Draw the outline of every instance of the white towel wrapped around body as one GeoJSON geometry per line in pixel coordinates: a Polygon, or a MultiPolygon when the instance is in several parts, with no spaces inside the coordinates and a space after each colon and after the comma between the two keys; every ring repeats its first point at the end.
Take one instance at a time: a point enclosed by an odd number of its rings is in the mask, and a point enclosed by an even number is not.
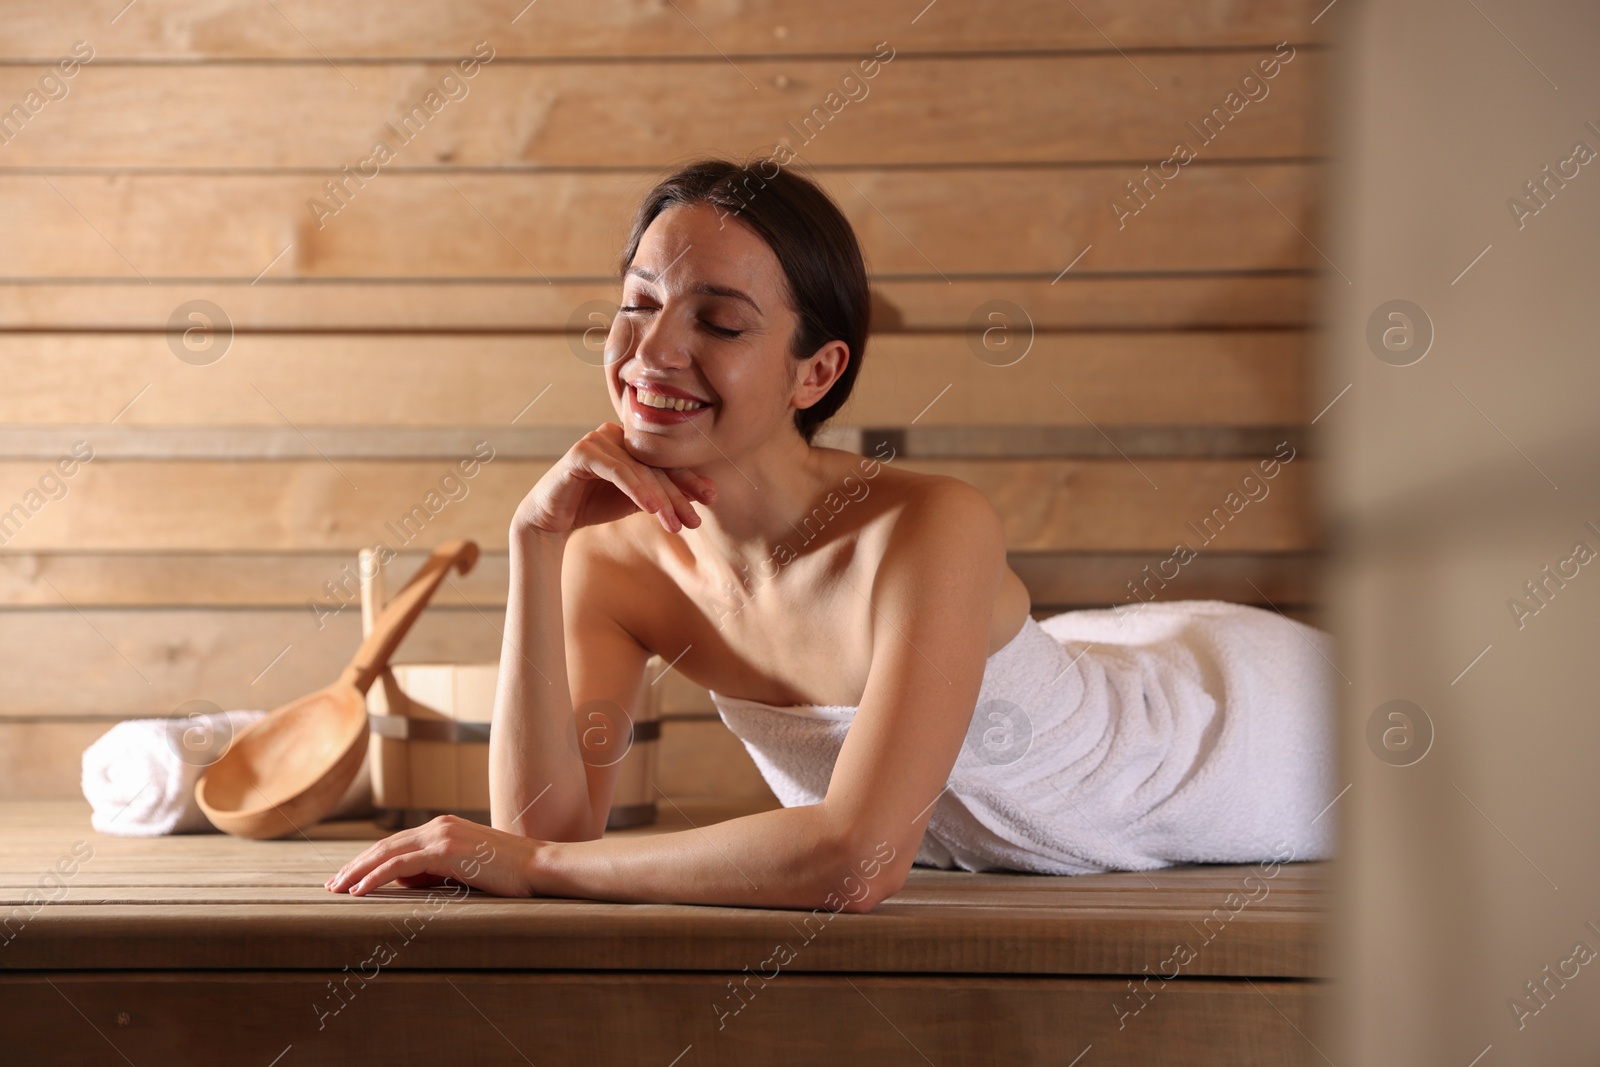
{"type": "MultiPolygon", "coordinates": [[[[1120,609],[1070,611],[1042,620],[1027,619],[1014,639],[989,657],[967,738],[928,823],[916,862],[936,867],[1063,874],[1150,869],[1186,862],[1237,863],[1330,858],[1335,840],[1334,684],[1332,636],[1264,609],[1217,601],[1171,601],[1120,609]]],[[[856,708],[831,706],[775,707],[712,692],[720,717],[739,737],[784,806],[820,803],[856,708]]]]}
{"type": "MultiPolygon", "coordinates": [[[[225,751],[231,739],[268,713],[262,710],[234,710],[165,718],[131,719],[117,723],[84,751],[82,761],[82,790],[92,809],[91,824],[96,831],[123,836],[153,836],[216,831],[194,800],[194,786],[206,768],[225,751]]],[[[371,780],[364,762],[361,771],[329,818],[359,818],[371,813],[371,780]]]]}

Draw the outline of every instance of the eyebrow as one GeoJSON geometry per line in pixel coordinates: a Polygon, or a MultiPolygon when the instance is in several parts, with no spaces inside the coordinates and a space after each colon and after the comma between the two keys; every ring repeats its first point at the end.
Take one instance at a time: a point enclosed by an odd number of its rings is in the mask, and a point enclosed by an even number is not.
{"type": "MultiPolygon", "coordinates": [[[[748,304],[759,314],[763,314],[761,309],[751,296],[738,289],[716,285],[706,282],[701,282],[694,287],[692,291],[703,294],[740,300],[748,304]]],[[[646,281],[653,282],[657,280],[657,273],[647,267],[635,266],[626,270],[626,275],[637,276],[646,281]]]]}

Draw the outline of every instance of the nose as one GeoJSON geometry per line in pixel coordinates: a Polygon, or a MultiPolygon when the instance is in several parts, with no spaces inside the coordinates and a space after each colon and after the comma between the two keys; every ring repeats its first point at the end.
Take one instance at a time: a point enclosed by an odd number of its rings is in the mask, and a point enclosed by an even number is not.
{"type": "Polygon", "coordinates": [[[685,368],[689,365],[688,334],[676,321],[676,316],[664,307],[649,316],[627,320],[632,333],[624,336],[624,344],[632,347],[623,349],[625,354],[630,354],[644,366],[668,370],[685,368]]]}

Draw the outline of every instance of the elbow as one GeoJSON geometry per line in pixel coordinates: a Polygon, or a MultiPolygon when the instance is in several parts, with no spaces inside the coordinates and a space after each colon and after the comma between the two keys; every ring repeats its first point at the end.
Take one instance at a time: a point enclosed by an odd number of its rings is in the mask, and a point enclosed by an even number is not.
{"type": "Polygon", "coordinates": [[[852,914],[868,914],[875,910],[879,903],[893,893],[884,894],[869,893],[858,901],[847,901],[843,907],[837,910],[852,914]]]}
{"type": "Polygon", "coordinates": [[[494,829],[525,838],[547,841],[574,842],[596,840],[603,836],[608,816],[602,816],[597,820],[587,811],[576,813],[556,826],[537,824],[527,814],[516,817],[505,817],[491,812],[490,826],[494,829]]]}
{"type": "Polygon", "coordinates": [[[849,837],[836,842],[821,891],[824,906],[830,910],[859,914],[869,913],[902,888],[913,857],[903,846],[885,837],[849,837]]]}
{"type": "Polygon", "coordinates": [[[836,909],[853,914],[868,914],[875,910],[879,904],[899,891],[903,883],[903,878],[892,881],[885,877],[873,882],[866,883],[865,888],[855,897],[843,897],[843,904],[836,909]]]}

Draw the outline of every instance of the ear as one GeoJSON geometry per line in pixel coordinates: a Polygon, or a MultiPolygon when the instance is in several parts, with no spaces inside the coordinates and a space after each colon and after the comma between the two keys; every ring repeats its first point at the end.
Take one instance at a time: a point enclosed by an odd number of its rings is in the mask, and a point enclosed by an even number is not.
{"type": "Polygon", "coordinates": [[[843,374],[848,364],[850,355],[847,343],[836,339],[827,342],[801,363],[795,384],[792,399],[796,408],[805,409],[820,401],[843,374]]]}

